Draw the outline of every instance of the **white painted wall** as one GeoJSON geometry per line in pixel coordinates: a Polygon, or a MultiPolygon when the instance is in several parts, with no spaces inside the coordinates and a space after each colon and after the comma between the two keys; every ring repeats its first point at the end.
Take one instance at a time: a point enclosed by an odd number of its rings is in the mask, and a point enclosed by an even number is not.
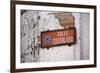
{"type": "MultiPolygon", "coordinates": [[[[38,47],[40,48],[34,48],[34,44],[36,43],[35,39],[39,40],[40,39],[36,37],[38,36],[41,37],[41,31],[54,30],[60,29],[64,29],[60,24],[58,19],[55,16],[55,15],[49,12],[43,11],[33,11],[29,10],[29,11],[24,12],[22,16],[21,17],[21,25],[20,23],[21,27],[21,51],[22,49],[21,54],[21,59],[22,61],[20,62],[44,62],[59,61],[66,61],[71,60],[69,61],[74,60],[80,60],[80,24],[81,26],[80,22],[81,24],[80,17],[80,13],[73,13],[73,15],[75,18],[75,22],[76,34],[77,32],[76,37],[77,35],[76,40],[77,38],[76,43],[76,44],[69,46],[67,45],[55,47],[49,48],[50,49],[44,48],[45,49],[38,47]],[[41,18],[39,19],[38,20],[38,15],[41,18]],[[33,46],[33,51],[32,49],[33,46]],[[34,26],[35,24],[35,28],[34,26]]],[[[40,42],[42,41],[39,41],[38,43],[38,40],[36,45],[40,42]]]]}

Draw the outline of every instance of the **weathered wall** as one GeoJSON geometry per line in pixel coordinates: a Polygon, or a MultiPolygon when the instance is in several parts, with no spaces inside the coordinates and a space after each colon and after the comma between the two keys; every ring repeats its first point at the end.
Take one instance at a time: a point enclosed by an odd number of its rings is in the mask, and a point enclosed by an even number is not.
{"type": "Polygon", "coordinates": [[[40,46],[41,42],[40,44],[41,39],[40,41],[41,36],[40,35],[41,31],[53,30],[58,29],[63,29],[63,28],[60,24],[58,19],[55,16],[55,15],[50,12],[34,11],[28,11],[24,12],[21,16],[21,62],[40,62],[55,61],[62,61],[75,60],[79,60],[80,58],[80,38],[81,40],[80,33],[80,29],[81,21],[80,23],[81,18],[80,13],[72,13],[75,18],[75,25],[77,32],[77,41],[75,45],[70,46],[66,45],[64,46],[54,47],[47,49],[40,48],[40,46]],[[37,44],[36,42],[37,40],[37,44]]]}

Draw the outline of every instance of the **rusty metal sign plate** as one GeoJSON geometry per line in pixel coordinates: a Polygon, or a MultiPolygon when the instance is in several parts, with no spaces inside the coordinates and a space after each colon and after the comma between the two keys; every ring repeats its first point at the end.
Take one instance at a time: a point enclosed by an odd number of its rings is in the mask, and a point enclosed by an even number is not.
{"type": "Polygon", "coordinates": [[[47,48],[56,46],[65,45],[70,45],[75,44],[76,40],[76,30],[73,26],[73,28],[61,29],[57,30],[47,31],[41,32],[41,47],[43,48],[47,48]]]}

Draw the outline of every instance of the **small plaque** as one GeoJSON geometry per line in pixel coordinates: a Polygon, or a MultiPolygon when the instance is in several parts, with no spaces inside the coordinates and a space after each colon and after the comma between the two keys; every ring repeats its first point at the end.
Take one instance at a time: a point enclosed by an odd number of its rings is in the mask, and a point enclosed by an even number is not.
{"type": "Polygon", "coordinates": [[[68,28],[66,29],[61,29],[57,30],[47,31],[41,32],[41,47],[43,48],[47,48],[56,46],[65,45],[70,45],[75,44],[76,40],[76,29],[74,28],[68,28]]]}

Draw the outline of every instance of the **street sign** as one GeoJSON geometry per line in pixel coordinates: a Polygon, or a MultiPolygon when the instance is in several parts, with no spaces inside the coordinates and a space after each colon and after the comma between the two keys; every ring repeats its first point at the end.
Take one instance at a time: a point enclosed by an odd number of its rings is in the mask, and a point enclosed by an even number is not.
{"type": "Polygon", "coordinates": [[[47,48],[56,46],[65,45],[71,45],[76,43],[76,30],[73,26],[72,28],[62,29],[49,31],[45,31],[41,32],[41,47],[43,48],[47,48]]]}

